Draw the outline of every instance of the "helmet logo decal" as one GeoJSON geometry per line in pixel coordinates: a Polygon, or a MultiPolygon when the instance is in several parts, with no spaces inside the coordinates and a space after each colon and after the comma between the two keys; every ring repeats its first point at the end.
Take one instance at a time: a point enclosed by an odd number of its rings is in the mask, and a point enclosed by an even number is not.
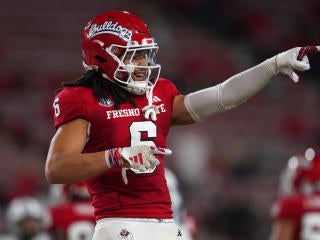
{"type": "Polygon", "coordinates": [[[108,33],[111,34],[118,36],[125,41],[128,42],[132,40],[132,31],[118,24],[120,23],[117,22],[107,21],[102,24],[92,24],[90,27],[88,34],[88,38],[91,38],[97,35],[102,34],[108,33]]]}

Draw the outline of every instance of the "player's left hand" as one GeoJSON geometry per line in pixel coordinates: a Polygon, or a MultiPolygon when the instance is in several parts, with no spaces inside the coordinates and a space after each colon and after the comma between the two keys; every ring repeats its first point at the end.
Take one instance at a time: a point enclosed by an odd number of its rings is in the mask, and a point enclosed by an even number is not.
{"type": "Polygon", "coordinates": [[[121,172],[123,180],[125,184],[128,184],[128,180],[126,174],[126,170],[129,169],[135,173],[138,174],[148,173],[152,173],[160,163],[160,161],[153,155],[170,155],[173,153],[170,149],[152,146],[138,145],[137,146],[133,146],[126,148],[122,148],[126,151],[122,151],[121,156],[128,162],[129,166],[130,167],[123,167],[121,172]],[[144,163],[143,165],[139,164],[138,157],[139,154],[141,159],[142,157],[144,163]]]}
{"type": "Polygon", "coordinates": [[[308,57],[308,55],[313,54],[319,51],[320,51],[320,46],[308,46],[304,47],[297,47],[281,53],[276,56],[276,62],[279,73],[280,72],[287,75],[295,82],[299,82],[300,78],[299,77],[294,71],[295,70],[301,71],[305,71],[310,69],[310,65],[308,57]]]}

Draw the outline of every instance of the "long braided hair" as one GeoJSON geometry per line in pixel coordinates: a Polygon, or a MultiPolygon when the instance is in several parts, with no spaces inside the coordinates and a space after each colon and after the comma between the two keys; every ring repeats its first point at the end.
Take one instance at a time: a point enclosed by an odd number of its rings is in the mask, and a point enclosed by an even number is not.
{"type": "Polygon", "coordinates": [[[133,106],[137,106],[136,105],[131,94],[111,81],[106,79],[102,77],[102,73],[100,70],[98,71],[89,70],[81,76],[73,81],[69,82],[62,82],[61,87],[56,90],[56,94],[66,87],[71,87],[80,86],[85,87],[92,88],[94,96],[98,99],[109,98],[111,97],[114,102],[115,109],[119,109],[121,104],[129,101],[133,106]]]}

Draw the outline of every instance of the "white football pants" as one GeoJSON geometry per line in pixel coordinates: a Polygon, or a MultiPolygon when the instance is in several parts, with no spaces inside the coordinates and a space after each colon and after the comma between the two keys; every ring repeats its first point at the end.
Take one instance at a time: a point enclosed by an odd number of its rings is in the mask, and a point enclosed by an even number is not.
{"type": "Polygon", "coordinates": [[[92,240],[151,240],[178,240],[182,239],[181,233],[173,219],[158,219],[136,218],[105,218],[97,221],[97,222],[92,240]]]}

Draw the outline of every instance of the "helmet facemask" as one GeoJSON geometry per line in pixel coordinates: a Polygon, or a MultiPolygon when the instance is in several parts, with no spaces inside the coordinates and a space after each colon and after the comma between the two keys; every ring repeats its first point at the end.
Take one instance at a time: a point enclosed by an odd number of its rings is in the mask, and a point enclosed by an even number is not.
{"type": "Polygon", "coordinates": [[[128,43],[127,46],[120,46],[122,45],[113,44],[108,48],[106,48],[106,52],[118,63],[118,66],[114,73],[113,77],[116,83],[121,87],[125,89],[131,93],[135,95],[142,95],[154,87],[159,77],[161,66],[156,63],[156,58],[158,47],[156,43],[154,43],[153,39],[144,39],[141,45],[134,41],[128,43]],[[139,61],[143,62],[143,64],[135,65],[139,61]]]}

